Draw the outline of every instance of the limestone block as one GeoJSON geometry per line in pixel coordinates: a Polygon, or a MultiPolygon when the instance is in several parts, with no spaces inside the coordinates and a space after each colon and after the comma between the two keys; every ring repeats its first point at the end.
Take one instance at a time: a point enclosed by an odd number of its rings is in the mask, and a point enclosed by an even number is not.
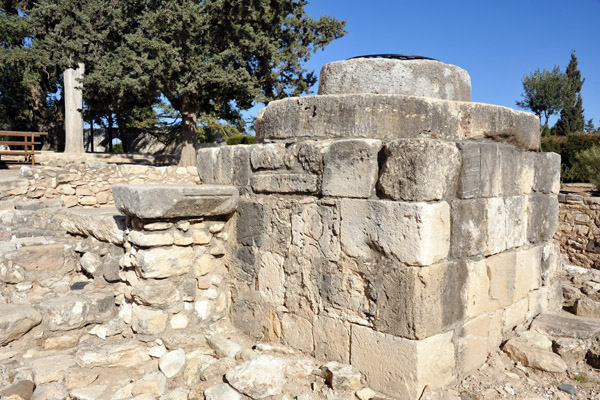
{"type": "Polygon", "coordinates": [[[502,196],[503,182],[501,146],[495,143],[482,143],[480,150],[481,157],[480,176],[481,191],[480,194],[483,197],[497,197],[502,196]]]}
{"type": "Polygon", "coordinates": [[[351,364],[359,369],[365,376],[368,384],[371,388],[397,398],[408,399],[418,399],[426,385],[434,389],[453,382],[455,369],[454,346],[452,339],[452,332],[444,333],[422,340],[409,340],[378,332],[366,327],[354,325],[352,329],[352,339],[351,364]]]}
{"type": "Polygon", "coordinates": [[[201,277],[219,268],[222,264],[222,260],[216,258],[209,254],[205,253],[195,258],[193,266],[194,272],[195,277],[201,277]]]}
{"type": "Polygon", "coordinates": [[[448,253],[450,241],[450,216],[449,207],[446,202],[430,203],[412,203],[371,200],[362,200],[342,199],[341,204],[341,241],[342,249],[350,256],[368,259],[379,253],[392,256],[409,265],[429,265],[446,257],[448,253]]]}
{"type": "Polygon", "coordinates": [[[533,189],[535,192],[557,194],[560,190],[561,158],[559,154],[548,152],[542,152],[535,154],[535,179],[533,189]]]}
{"type": "Polygon", "coordinates": [[[132,395],[135,396],[142,394],[150,394],[158,396],[165,394],[168,388],[167,380],[163,374],[157,371],[155,371],[146,374],[136,381],[134,383],[131,392],[132,395]]]}
{"type": "Polygon", "coordinates": [[[486,234],[487,232],[486,248],[484,253],[486,256],[496,254],[502,252],[507,249],[506,242],[507,237],[506,232],[506,215],[505,200],[502,198],[495,197],[486,199],[486,203],[485,207],[486,213],[485,219],[486,223],[486,234]]]}
{"type": "Polygon", "coordinates": [[[267,215],[268,211],[267,207],[258,201],[256,202],[246,201],[244,200],[239,202],[238,213],[238,217],[236,227],[236,233],[238,242],[243,245],[248,246],[264,246],[268,241],[268,233],[267,229],[268,219],[267,215]]]}
{"type": "Polygon", "coordinates": [[[258,193],[315,193],[318,191],[317,178],[316,176],[303,173],[257,173],[251,177],[251,185],[253,190],[258,193]]]}
{"type": "Polygon", "coordinates": [[[162,355],[159,360],[159,369],[167,378],[171,378],[177,374],[183,367],[186,361],[185,352],[183,349],[179,348],[179,349],[171,351],[162,355]]]}
{"type": "Polygon", "coordinates": [[[356,368],[350,365],[346,365],[335,361],[331,361],[320,367],[321,373],[330,388],[336,391],[344,391],[357,390],[363,388],[362,375],[356,368]]]}
{"type": "Polygon", "coordinates": [[[514,296],[515,301],[525,298],[530,291],[539,289],[541,286],[541,270],[542,246],[538,246],[523,250],[516,251],[515,285],[514,296]]]}
{"type": "Polygon", "coordinates": [[[309,354],[313,354],[314,352],[313,327],[311,322],[307,320],[290,313],[283,314],[282,323],[282,335],[284,344],[300,350],[309,354]]]}
{"type": "Polygon", "coordinates": [[[94,291],[75,292],[61,297],[48,296],[37,306],[44,317],[44,323],[51,331],[65,331],[79,328],[92,323],[101,323],[110,319],[116,310],[114,296],[112,291],[108,292],[98,290],[94,291]]]}
{"type": "Polygon", "coordinates": [[[291,215],[291,243],[293,247],[303,253],[306,257],[315,259],[324,256],[327,260],[336,261],[340,258],[340,242],[338,234],[340,230],[340,213],[336,203],[329,205],[322,203],[300,205],[294,206],[291,215]]]}
{"type": "Polygon", "coordinates": [[[528,212],[529,216],[528,223],[528,230],[527,239],[532,243],[538,243],[549,240],[553,237],[558,225],[559,204],[556,195],[533,194],[530,198],[528,212]]]}
{"type": "Polygon", "coordinates": [[[529,196],[514,196],[505,198],[506,222],[505,228],[506,234],[506,249],[523,246],[527,241],[528,223],[530,219],[528,214],[529,196]]]}
{"type": "Polygon", "coordinates": [[[14,251],[7,252],[3,254],[6,259],[22,268],[27,272],[46,271],[54,271],[61,270],[65,264],[65,246],[62,244],[40,244],[21,247],[14,251]]]}
{"type": "Polygon", "coordinates": [[[252,174],[250,159],[250,153],[253,146],[247,145],[238,145],[236,146],[229,146],[232,154],[233,185],[237,187],[242,194],[247,193],[251,191],[250,182],[250,178],[252,174]]]}
{"type": "Polygon", "coordinates": [[[486,230],[487,226],[486,215],[486,199],[469,199],[467,200],[454,200],[452,203],[452,231],[451,248],[450,252],[454,257],[459,258],[483,254],[487,246],[487,234],[486,230]]]}
{"type": "Polygon", "coordinates": [[[139,344],[138,340],[124,339],[113,339],[108,342],[96,337],[92,337],[82,341],[79,345],[75,358],[78,365],[84,368],[101,367],[112,367],[116,366],[131,367],[138,365],[151,359],[146,347],[139,344]]]}
{"type": "Polygon", "coordinates": [[[161,308],[168,308],[182,301],[181,294],[174,283],[168,279],[155,280],[155,279],[140,280],[139,283],[132,288],[131,295],[136,303],[139,304],[161,308]]]}
{"type": "Polygon", "coordinates": [[[264,301],[273,305],[283,305],[285,298],[285,276],[283,268],[284,258],[279,254],[268,252],[262,253],[261,261],[258,273],[258,288],[264,301]]]}
{"type": "Polygon", "coordinates": [[[459,198],[467,199],[479,197],[481,190],[481,146],[479,143],[470,141],[464,141],[456,143],[460,151],[462,162],[458,182],[458,189],[457,194],[459,198]]]}
{"type": "Polygon", "coordinates": [[[600,302],[591,299],[587,297],[579,299],[575,302],[574,309],[576,315],[581,317],[588,318],[600,318],[600,302]]]}
{"type": "Polygon", "coordinates": [[[478,103],[458,102],[391,94],[347,94],[343,95],[311,96],[297,98],[291,98],[270,102],[267,108],[258,111],[256,129],[257,140],[266,142],[332,138],[363,138],[386,139],[411,138],[434,138],[452,141],[467,139],[478,140],[487,138],[512,144],[521,149],[537,150],[540,144],[539,119],[534,115],[504,107],[478,103]]]}
{"type": "Polygon", "coordinates": [[[469,74],[459,67],[434,60],[397,60],[381,58],[359,58],[325,64],[322,68],[320,74],[319,95],[359,93],[375,93],[402,94],[412,96],[434,98],[461,101],[471,101],[471,83],[469,74]]]}
{"type": "Polygon", "coordinates": [[[535,161],[536,153],[530,152],[515,152],[519,158],[517,164],[517,170],[513,173],[516,180],[516,184],[518,192],[515,194],[528,195],[532,193],[536,171],[535,161]]]}
{"type": "Polygon", "coordinates": [[[403,267],[390,263],[384,263],[380,261],[377,265],[377,270],[368,285],[369,295],[375,303],[370,312],[377,330],[410,339],[423,339],[447,330],[454,324],[464,318],[465,307],[462,295],[467,281],[467,269],[464,265],[446,262],[424,267],[403,267]]]}
{"type": "Polygon", "coordinates": [[[102,207],[95,209],[74,209],[64,214],[61,225],[68,232],[76,235],[93,236],[99,240],[108,242],[119,245],[124,242],[125,218],[113,207],[102,207]]]}
{"type": "Polygon", "coordinates": [[[146,278],[166,278],[185,274],[189,272],[194,263],[194,250],[190,247],[169,246],[171,247],[158,247],[147,249],[138,250],[135,256],[135,261],[136,269],[141,277],[146,278]]]}
{"type": "MultiPolygon", "coordinates": [[[[309,140],[298,143],[297,148],[297,160],[303,170],[309,174],[322,175],[323,173],[323,161],[324,155],[328,150],[329,146],[334,142],[331,140],[319,140],[317,141],[309,140]]],[[[289,155],[292,156],[294,152],[289,155]]]]}
{"type": "Polygon", "coordinates": [[[228,383],[239,392],[248,396],[254,399],[260,399],[281,394],[287,381],[286,374],[287,363],[284,359],[275,357],[268,355],[260,355],[259,357],[241,364],[227,372],[226,377],[228,383]]]}
{"type": "Polygon", "coordinates": [[[168,316],[164,311],[141,306],[134,306],[131,325],[134,332],[144,335],[157,335],[161,333],[165,330],[168,316]]]}
{"type": "Polygon", "coordinates": [[[549,372],[562,373],[567,370],[567,365],[559,355],[555,354],[550,351],[538,348],[529,344],[524,338],[512,338],[504,345],[503,349],[510,357],[512,359],[519,362],[525,366],[549,372]]]}
{"type": "Polygon", "coordinates": [[[459,372],[460,375],[467,375],[483,365],[487,359],[488,354],[490,329],[492,318],[490,314],[484,314],[467,322],[460,331],[460,337],[458,342],[459,350],[458,354],[459,372]]]}
{"type": "Polygon", "coordinates": [[[228,215],[236,210],[239,196],[237,188],[233,186],[209,185],[116,185],[112,188],[117,209],[125,215],[134,216],[142,219],[161,218],[190,217],[228,215]]]}
{"type": "Polygon", "coordinates": [[[378,154],[381,147],[381,140],[353,140],[338,140],[329,147],[323,158],[323,171],[322,194],[326,196],[352,197],[365,198],[371,197],[374,193],[378,175],[378,154]]]}
{"type": "Polygon", "coordinates": [[[172,233],[168,232],[161,232],[149,233],[141,231],[137,231],[133,230],[128,234],[127,240],[131,243],[137,246],[144,247],[148,247],[169,246],[174,243],[174,238],[172,233]]]}
{"type": "Polygon", "coordinates": [[[383,164],[378,183],[379,190],[386,196],[395,200],[416,201],[429,201],[440,200],[447,197],[455,192],[457,177],[461,163],[460,152],[454,144],[438,140],[424,139],[400,139],[384,144],[384,151],[387,158],[383,164]]]}
{"type": "Polygon", "coordinates": [[[320,360],[326,361],[331,360],[340,362],[346,364],[350,362],[349,356],[350,354],[350,331],[349,326],[341,320],[322,315],[318,315],[313,320],[313,335],[315,342],[315,357],[320,360]]]}
{"type": "Polygon", "coordinates": [[[525,322],[527,318],[529,307],[529,300],[527,297],[522,299],[515,302],[504,309],[504,324],[503,331],[505,334],[512,331],[515,327],[525,322]]]}
{"type": "Polygon", "coordinates": [[[0,345],[4,345],[21,337],[33,327],[39,324],[42,320],[42,315],[32,307],[22,304],[0,304],[0,345]]]}
{"type": "Polygon", "coordinates": [[[284,144],[263,144],[261,145],[253,145],[250,154],[250,159],[253,170],[259,170],[263,169],[268,170],[275,170],[284,166],[284,160],[286,149],[284,144]]]}
{"type": "Polygon", "coordinates": [[[211,386],[204,391],[204,396],[206,400],[242,400],[242,395],[227,384],[224,383],[211,386]]]}
{"type": "Polygon", "coordinates": [[[220,147],[214,147],[198,149],[196,159],[197,157],[197,167],[199,177],[203,184],[220,185],[233,185],[233,151],[230,149],[235,146],[222,146],[220,147]]]}
{"type": "Polygon", "coordinates": [[[514,295],[516,270],[516,255],[514,251],[509,251],[485,258],[490,285],[489,296],[489,311],[493,311],[513,304],[514,295]]]}
{"type": "Polygon", "coordinates": [[[490,280],[488,276],[486,261],[484,260],[479,260],[477,261],[466,261],[467,275],[466,283],[464,287],[465,313],[470,318],[478,316],[488,311],[489,307],[489,302],[490,280]]]}
{"type": "Polygon", "coordinates": [[[562,273],[563,267],[559,246],[553,243],[548,243],[543,247],[542,254],[541,273],[542,285],[547,286],[560,281],[560,277],[562,273]]]}

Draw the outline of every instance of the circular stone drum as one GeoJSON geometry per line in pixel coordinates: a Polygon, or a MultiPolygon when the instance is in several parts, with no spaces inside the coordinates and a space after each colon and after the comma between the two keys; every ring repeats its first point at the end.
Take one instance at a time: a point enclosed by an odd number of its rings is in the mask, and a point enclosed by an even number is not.
{"type": "Polygon", "coordinates": [[[318,95],[348,94],[395,94],[455,101],[471,101],[471,82],[469,74],[464,70],[456,66],[433,60],[402,60],[382,58],[357,58],[348,60],[333,62],[322,66],[318,95]]]}

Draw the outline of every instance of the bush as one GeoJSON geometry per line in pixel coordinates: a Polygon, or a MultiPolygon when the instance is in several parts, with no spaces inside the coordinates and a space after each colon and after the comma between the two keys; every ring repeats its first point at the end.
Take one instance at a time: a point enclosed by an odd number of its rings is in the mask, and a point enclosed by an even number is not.
{"type": "Polygon", "coordinates": [[[555,152],[561,155],[561,180],[564,182],[587,182],[588,178],[584,171],[580,162],[576,156],[583,151],[591,148],[595,146],[600,146],[600,134],[594,134],[576,133],[566,136],[551,136],[542,138],[542,150],[546,152],[555,152]]]}
{"type": "Polygon", "coordinates": [[[226,140],[227,145],[250,144],[255,144],[256,142],[256,138],[257,137],[253,136],[237,135],[239,136],[234,136],[230,137],[226,140]]]}
{"type": "Polygon", "coordinates": [[[600,188],[600,146],[594,146],[577,154],[576,158],[578,162],[581,167],[583,175],[586,177],[589,182],[595,185],[597,189],[600,188]]]}

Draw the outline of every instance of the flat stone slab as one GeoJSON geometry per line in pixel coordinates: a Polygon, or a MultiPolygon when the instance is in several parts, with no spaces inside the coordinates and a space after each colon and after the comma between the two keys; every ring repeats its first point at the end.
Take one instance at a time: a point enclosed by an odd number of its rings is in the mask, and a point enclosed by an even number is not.
{"type": "Polygon", "coordinates": [[[380,58],[361,58],[334,62],[324,65],[320,74],[319,95],[362,93],[385,94],[395,94],[460,101],[471,101],[471,81],[468,72],[456,66],[433,60],[400,60],[380,58]]]}
{"type": "Polygon", "coordinates": [[[239,198],[239,192],[235,186],[217,185],[115,185],[112,189],[116,207],[123,214],[137,217],[141,219],[172,218],[194,217],[228,215],[236,210],[239,198]]]}
{"type": "Polygon", "coordinates": [[[500,106],[478,103],[452,101],[390,94],[344,94],[288,98],[271,102],[266,108],[259,110],[256,125],[256,135],[259,142],[295,141],[312,139],[317,140],[336,138],[364,138],[383,139],[414,138],[432,138],[451,141],[490,139],[515,145],[518,149],[531,150],[538,150],[540,145],[540,131],[539,120],[535,115],[500,106]]]}
{"type": "Polygon", "coordinates": [[[92,236],[101,241],[109,242],[118,245],[124,242],[125,219],[114,206],[107,206],[107,207],[80,209],[70,209],[65,212],[61,225],[67,232],[77,235],[92,236]]]}
{"type": "Polygon", "coordinates": [[[588,319],[567,314],[541,314],[532,322],[531,329],[546,335],[551,338],[570,338],[584,340],[593,339],[600,336],[600,320],[596,319],[588,319]]]}

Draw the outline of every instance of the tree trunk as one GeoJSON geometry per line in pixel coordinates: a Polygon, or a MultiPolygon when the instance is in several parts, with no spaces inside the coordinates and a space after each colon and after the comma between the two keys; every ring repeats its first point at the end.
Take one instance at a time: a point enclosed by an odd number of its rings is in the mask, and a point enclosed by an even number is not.
{"type": "Polygon", "coordinates": [[[111,153],[113,152],[113,146],[112,141],[113,143],[113,121],[112,112],[108,117],[108,152],[111,153]]]}
{"type": "Polygon", "coordinates": [[[185,99],[182,102],[181,112],[182,118],[182,150],[179,165],[180,166],[184,167],[197,165],[196,157],[197,135],[197,106],[196,102],[185,99]]]}
{"type": "Polygon", "coordinates": [[[64,72],[65,129],[65,153],[84,153],[83,136],[83,120],[80,109],[83,110],[83,103],[81,83],[77,81],[82,78],[84,71],[84,64],[79,64],[78,70],[68,69],[64,72]]]}

